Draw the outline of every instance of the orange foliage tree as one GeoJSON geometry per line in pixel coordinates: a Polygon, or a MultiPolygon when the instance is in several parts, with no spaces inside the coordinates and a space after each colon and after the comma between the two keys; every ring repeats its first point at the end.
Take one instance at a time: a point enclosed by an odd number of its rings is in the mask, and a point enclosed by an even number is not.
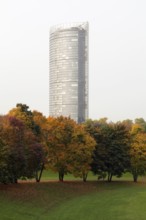
{"type": "Polygon", "coordinates": [[[59,173],[59,181],[63,181],[64,175],[68,173],[72,173],[76,176],[84,177],[84,181],[86,179],[88,170],[90,169],[89,163],[91,162],[91,156],[95,143],[93,139],[84,131],[83,127],[79,125],[73,120],[68,117],[59,116],[61,117],[53,118],[52,117],[48,118],[48,159],[49,167],[53,170],[59,173]]]}

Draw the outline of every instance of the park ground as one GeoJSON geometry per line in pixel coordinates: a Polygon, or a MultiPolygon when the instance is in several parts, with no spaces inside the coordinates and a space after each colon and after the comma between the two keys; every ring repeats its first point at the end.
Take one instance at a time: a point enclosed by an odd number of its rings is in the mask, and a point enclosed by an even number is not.
{"type": "Polygon", "coordinates": [[[97,177],[90,174],[88,181],[84,184],[80,179],[75,179],[70,175],[66,177],[63,183],[57,182],[57,175],[52,173],[49,174],[45,173],[41,183],[36,183],[33,181],[22,181],[17,184],[0,185],[0,220],[50,220],[121,220],[146,220],[146,178],[144,177],[140,178],[138,183],[134,183],[131,176],[127,174],[123,177],[119,179],[113,179],[113,182],[109,183],[105,181],[96,181],[97,177]]]}

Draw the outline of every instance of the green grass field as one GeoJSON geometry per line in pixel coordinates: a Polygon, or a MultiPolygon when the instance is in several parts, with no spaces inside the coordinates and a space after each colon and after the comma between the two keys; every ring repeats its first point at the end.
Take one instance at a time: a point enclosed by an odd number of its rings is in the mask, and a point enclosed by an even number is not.
{"type": "MultiPolygon", "coordinates": [[[[49,170],[44,170],[42,177],[42,180],[50,181],[53,180],[58,180],[58,173],[53,172],[49,170]]],[[[117,180],[124,181],[126,180],[129,181],[127,180],[131,181],[133,180],[132,175],[129,173],[125,173],[127,174],[124,174],[121,178],[113,177],[113,180],[117,180]]],[[[71,180],[77,181],[82,180],[82,179],[78,177],[79,178],[75,178],[72,174],[68,174],[64,176],[64,180],[66,181],[71,180]]],[[[90,180],[95,181],[93,180],[97,181],[97,175],[95,175],[91,172],[89,172],[87,180],[92,181],[90,180]]],[[[144,178],[140,178],[140,180],[142,179],[144,178]]]]}
{"type": "MultiPolygon", "coordinates": [[[[93,177],[90,173],[89,180],[86,184],[81,181],[71,181],[71,176],[68,176],[66,181],[62,183],[55,181],[37,183],[33,182],[25,182],[17,184],[4,185],[0,184],[0,220],[12,220],[10,219],[18,220],[56,220],[146,220],[146,183],[145,178],[141,178],[137,184],[133,183],[131,177],[128,173],[121,179],[117,180],[115,179],[112,183],[92,181],[93,177]]],[[[47,173],[44,173],[43,179],[47,180],[47,173]]],[[[51,174],[51,180],[53,180],[53,174],[51,174]]]]}

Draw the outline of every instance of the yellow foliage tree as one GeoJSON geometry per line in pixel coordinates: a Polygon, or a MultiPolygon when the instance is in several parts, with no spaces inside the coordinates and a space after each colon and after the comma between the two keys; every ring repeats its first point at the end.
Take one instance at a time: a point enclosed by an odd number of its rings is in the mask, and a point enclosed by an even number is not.
{"type": "Polygon", "coordinates": [[[90,164],[92,163],[92,158],[93,152],[95,148],[96,144],[95,140],[87,133],[82,125],[77,125],[73,135],[70,148],[70,152],[69,157],[70,165],[69,169],[72,174],[76,177],[80,177],[82,178],[85,183],[86,181],[89,170],[91,170],[90,164]]]}
{"type": "Polygon", "coordinates": [[[135,182],[137,182],[138,176],[143,175],[145,174],[146,170],[146,133],[137,133],[133,138],[133,140],[130,151],[130,157],[131,165],[131,169],[130,169],[133,176],[134,183],[135,182]]]}
{"type": "Polygon", "coordinates": [[[48,120],[48,159],[49,167],[53,170],[59,173],[59,181],[63,181],[64,175],[68,173],[72,173],[76,176],[80,176],[84,178],[84,180],[86,179],[88,170],[90,169],[89,163],[91,162],[91,155],[93,151],[93,147],[95,144],[94,140],[84,131],[83,127],[79,125],[73,120],[68,117],[64,117],[62,116],[55,118],[49,117],[48,120]]]}

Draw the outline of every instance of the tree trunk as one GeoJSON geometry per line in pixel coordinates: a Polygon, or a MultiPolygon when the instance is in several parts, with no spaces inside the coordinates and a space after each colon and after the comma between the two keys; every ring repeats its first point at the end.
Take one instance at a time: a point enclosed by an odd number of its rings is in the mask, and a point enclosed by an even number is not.
{"type": "Polygon", "coordinates": [[[112,180],[112,173],[108,173],[108,182],[111,182],[112,180]]]}
{"type": "Polygon", "coordinates": [[[86,182],[87,180],[88,173],[84,173],[82,174],[83,176],[83,182],[86,182]]]}
{"type": "Polygon", "coordinates": [[[40,182],[44,168],[44,164],[43,163],[39,174],[39,172],[36,172],[36,182],[40,182]]]}
{"type": "Polygon", "coordinates": [[[59,171],[59,181],[62,182],[63,182],[64,174],[64,172],[63,171],[59,171]]]}
{"type": "Polygon", "coordinates": [[[18,182],[17,178],[14,178],[14,183],[17,184],[18,182]]]}
{"type": "Polygon", "coordinates": [[[137,174],[133,174],[133,178],[134,182],[137,182],[138,176],[137,174]]]}
{"type": "Polygon", "coordinates": [[[18,183],[18,179],[14,176],[10,177],[9,181],[10,179],[10,183],[14,184],[17,183],[18,183]]]}

